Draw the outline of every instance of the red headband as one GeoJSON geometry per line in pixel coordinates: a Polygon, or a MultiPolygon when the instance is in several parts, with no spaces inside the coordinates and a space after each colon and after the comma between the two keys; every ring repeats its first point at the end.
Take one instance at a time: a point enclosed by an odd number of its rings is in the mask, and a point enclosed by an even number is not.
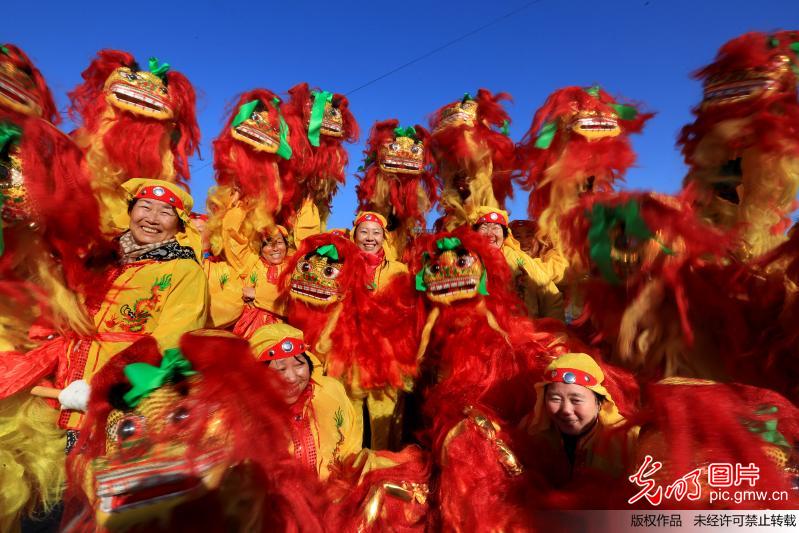
{"type": "Polygon", "coordinates": [[[587,372],[578,369],[568,368],[560,368],[547,372],[545,379],[550,382],[560,382],[568,384],[575,384],[587,387],[591,386],[598,385],[598,380],[587,372]]]}
{"type": "Polygon", "coordinates": [[[302,339],[290,337],[287,337],[260,353],[258,357],[258,361],[271,361],[296,356],[301,354],[305,351],[306,347],[302,339]]]}
{"type": "Polygon", "coordinates": [[[503,215],[497,212],[489,212],[477,219],[476,224],[487,223],[496,223],[507,227],[507,221],[503,215]]]}
{"type": "Polygon", "coordinates": [[[160,186],[146,186],[141,188],[134,198],[138,199],[143,198],[161,201],[173,206],[174,207],[183,210],[184,206],[183,201],[168,188],[160,186]]]}
{"type": "Polygon", "coordinates": [[[377,222],[381,227],[385,229],[383,223],[380,218],[370,213],[365,213],[356,219],[354,223],[354,227],[357,227],[360,223],[368,221],[371,222],[377,222]]]}

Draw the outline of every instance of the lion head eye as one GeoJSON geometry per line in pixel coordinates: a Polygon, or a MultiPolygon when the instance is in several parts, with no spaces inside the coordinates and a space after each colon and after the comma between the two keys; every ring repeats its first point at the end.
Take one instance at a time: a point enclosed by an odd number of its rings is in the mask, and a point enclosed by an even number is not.
{"type": "Polygon", "coordinates": [[[468,256],[462,256],[457,259],[456,263],[457,267],[462,269],[470,267],[474,262],[474,258],[470,256],[466,255],[468,256]]]}
{"type": "Polygon", "coordinates": [[[325,278],[331,279],[335,279],[339,276],[340,272],[341,271],[337,268],[333,266],[326,266],[323,271],[323,276],[324,274],[325,278]]]}
{"type": "Polygon", "coordinates": [[[128,441],[138,436],[140,436],[143,430],[143,421],[141,417],[137,416],[127,416],[118,423],[116,432],[117,440],[120,442],[128,441]]]}
{"type": "Polygon", "coordinates": [[[172,423],[177,424],[182,424],[186,422],[190,417],[190,412],[188,408],[184,406],[179,406],[167,417],[172,423]]]}

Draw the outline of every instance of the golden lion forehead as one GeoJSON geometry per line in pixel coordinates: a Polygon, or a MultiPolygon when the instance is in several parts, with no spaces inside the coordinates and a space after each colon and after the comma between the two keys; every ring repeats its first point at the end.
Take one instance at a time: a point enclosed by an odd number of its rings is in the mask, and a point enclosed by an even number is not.
{"type": "Polygon", "coordinates": [[[106,86],[120,79],[130,83],[141,84],[156,89],[162,89],[165,94],[167,91],[167,86],[162,78],[148,71],[142,70],[135,70],[127,66],[123,66],[116,69],[106,81],[106,86]]]}
{"type": "Polygon", "coordinates": [[[416,140],[410,137],[399,136],[388,140],[384,142],[383,146],[394,150],[409,150],[415,146],[424,146],[424,142],[421,140],[416,140]]]}

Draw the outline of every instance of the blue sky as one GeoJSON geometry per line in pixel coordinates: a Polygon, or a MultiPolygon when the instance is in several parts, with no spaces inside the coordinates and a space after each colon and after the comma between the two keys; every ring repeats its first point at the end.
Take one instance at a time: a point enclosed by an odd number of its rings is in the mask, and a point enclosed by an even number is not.
{"type": "MultiPolygon", "coordinates": [[[[396,1],[194,2],[11,2],[4,3],[5,25],[2,40],[20,45],[43,71],[62,111],[67,107],[66,93],[80,82],[80,74],[99,48],[116,48],[132,52],[142,63],[154,55],[188,76],[198,91],[198,114],[202,135],[202,158],[192,161],[192,192],[201,207],[213,179],[211,141],[220,133],[226,105],[242,91],[263,86],[281,94],[301,80],[331,91],[345,93],[524,4],[529,0],[396,1]]],[[[606,2],[542,0],[488,28],[397,73],[349,95],[352,109],[362,128],[361,143],[349,147],[351,160],[346,187],[335,197],[329,226],[348,226],[355,210],[354,176],[370,126],[374,121],[395,117],[404,124],[427,123],[427,116],[440,106],[480,87],[513,94],[511,137],[518,141],[528,128],[533,115],[549,93],[561,86],[600,84],[612,94],[632,99],[658,114],[634,141],[639,164],[627,174],[627,187],[676,192],[685,170],[674,141],[679,128],[690,120],[690,108],[701,98],[701,86],[688,75],[712,59],[722,42],[750,30],[799,29],[799,4],[794,0],[649,0],[606,2]]],[[[513,218],[525,218],[527,193],[518,189],[516,199],[509,205],[513,218]]]]}

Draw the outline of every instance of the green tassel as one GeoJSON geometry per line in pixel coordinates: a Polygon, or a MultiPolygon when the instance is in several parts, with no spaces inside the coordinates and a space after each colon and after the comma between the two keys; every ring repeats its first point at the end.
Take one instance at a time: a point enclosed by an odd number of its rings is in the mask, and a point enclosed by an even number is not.
{"type": "Polygon", "coordinates": [[[325,106],[327,102],[332,102],[333,94],[325,91],[312,92],[313,102],[308,129],[308,138],[311,145],[317,148],[320,144],[320,133],[324,115],[325,106]]]}
{"type": "Polygon", "coordinates": [[[289,128],[283,117],[279,107],[280,103],[280,99],[276,97],[273,100],[274,105],[278,112],[280,127],[280,143],[277,151],[277,155],[287,160],[291,158],[292,154],[292,150],[288,142],[289,128]]]}
{"type": "Polygon", "coordinates": [[[166,75],[170,69],[170,65],[166,62],[160,63],[158,59],[154,57],[150,57],[148,63],[150,72],[155,75],[164,80],[166,75]]]}
{"type": "Polygon", "coordinates": [[[417,136],[415,128],[410,126],[405,128],[399,127],[395,128],[394,131],[395,137],[407,137],[417,141],[417,136]]]}
{"type": "Polygon", "coordinates": [[[484,267],[478,287],[478,293],[487,297],[489,294],[487,290],[487,273],[484,267]]]}
{"type": "Polygon", "coordinates": [[[442,251],[450,251],[455,249],[462,244],[460,239],[456,237],[446,237],[439,239],[436,243],[437,248],[442,251]]]}

